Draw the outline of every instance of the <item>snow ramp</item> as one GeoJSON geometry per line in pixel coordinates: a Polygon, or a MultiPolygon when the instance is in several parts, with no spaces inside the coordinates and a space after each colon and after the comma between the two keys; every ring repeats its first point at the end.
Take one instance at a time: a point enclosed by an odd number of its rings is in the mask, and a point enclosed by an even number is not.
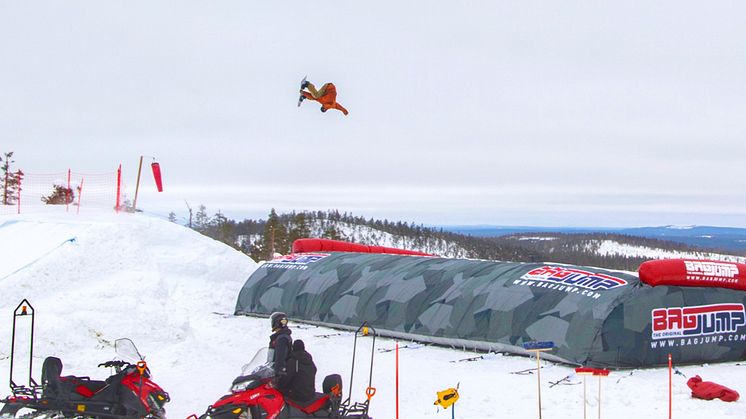
{"type": "Polygon", "coordinates": [[[51,223],[32,221],[11,220],[0,224],[0,280],[5,279],[41,260],[61,247],[74,241],[79,231],[84,227],[79,224],[69,223],[51,223]]]}

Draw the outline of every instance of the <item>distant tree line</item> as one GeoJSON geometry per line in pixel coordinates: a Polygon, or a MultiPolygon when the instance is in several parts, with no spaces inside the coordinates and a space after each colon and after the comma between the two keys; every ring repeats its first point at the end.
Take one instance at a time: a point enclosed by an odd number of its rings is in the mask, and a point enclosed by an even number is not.
{"type": "MultiPolygon", "coordinates": [[[[475,237],[410,223],[361,217],[337,210],[278,213],[272,208],[266,219],[245,219],[238,222],[227,218],[219,211],[210,217],[202,204],[193,218],[191,227],[199,232],[229,245],[249,255],[255,260],[269,260],[276,254],[286,254],[291,252],[292,243],[298,238],[312,237],[312,231],[316,232],[315,237],[352,240],[343,236],[341,225],[362,226],[398,237],[411,249],[422,249],[437,241],[454,245],[466,250],[462,257],[491,260],[530,262],[555,262],[612,269],[635,271],[648,258],[622,255],[603,255],[596,252],[605,239],[623,244],[664,250],[686,252],[703,252],[707,250],[669,241],[610,233],[526,233],[497,237],[475,237]]],[[[373,239],[361,244],[380,245],[373,239]]],[[[171,213],[170,219],[176,219],[171,213]]]]}
{"type": "MultiPolygon", "coordinates": [[[[435,241],[453,244],[467,251],[462,257],[478,259],[526,262],[558,262],[581,265],[604,267],[612,269],[635,270],[646,258],[611,255],[606,256],[595,253],[598,241],[613,240],[623,243],[669,250],[692,250],[687,246],[676,243],[630,236],[607,234],[552,234],[553,240],[526,240],[531,234],[496,237],[474,237],[401,221],[380,220],[342,213],[337,210],[292,212],[279,214],[272,208],[266,219],[236,221],[228,219],[219,211],[210,218],[205,207],[201,205],[194,216],[191,227],[199,232],[229,245],[249,255],[255,260],[269,260],[276,254],[286,254],[292,252],[292,245],[295,240],[312,236],[312,230],[318,232],[313,236],[336,240],[349,238],[343,236],[340,227],[344,224],[355,226],[363,226],[404,239],[410,249],[422,249],[435,241]]],[[[362,244],[381,245],[373,240],[362,244]]],[[[175,219],[172,213],[169,218],[175,219]]]]}
{"type": "Polygon", "coordinates": [[[620,270],[636,271],[640,264],[651,258],[647,257],[628,256],[619,254],[605,255],[597,253],[600,245],[604,240],[610,240],[622,244],[667,250],[690,251],[689,247],[683,244],[639,237],[616,234],[598,233],[521,233],[491,238],[496,244],[508,242],[533,252],[540,257],[534,261],[565,263],[584,266],[589,266],[620,270]],[[534,239],[538,236],[542,239],[534,239]]]}
{"type": "Polygon", "coordinates": [[[522,233],[492,238],[494,242],[498,244],[508,242],[515,243],[520,247],[539,254],[541,261],[567,263],[586,266],[604,267],[612,269],[636,271],[641,263],[651,259],[650,257],[630,256],[620,254],[606,255],[598,253],[599,248],[604,241],[612,241],[620,244],[673,252],[692,253],[704,253],[717,252],[725,254],[732,254],[732,252],[714,249],[706,249],[671,241],[612,233],[522,233]]]}

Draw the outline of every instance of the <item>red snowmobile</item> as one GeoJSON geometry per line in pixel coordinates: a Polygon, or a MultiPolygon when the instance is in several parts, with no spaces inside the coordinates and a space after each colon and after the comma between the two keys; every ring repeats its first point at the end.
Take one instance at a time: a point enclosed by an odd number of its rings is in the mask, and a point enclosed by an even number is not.
{"type": "MultiPolygon", "coordinates": [[[[375,348],[375,331],[365,323],[356,331],[350,382],[350,392],[352,388],[352,378],[354,377],[355,353],[358,336],[361,332],[365,335],[369,334],[369,329],[373,331],[373,348],[371,354],[370,374],[366,393],[367,399],[363,402],[352,403],[349,397],[342,402],[342,380],[340,374],[333,374],[326,376],[323,382],[323,393],[316,393],[316,398],[304,403],[294,401],[284,396],[273,384],[274,372],[272,362],[268,360],[268,348],[263,348],[258,351],[250,363],[245,365],[240,376],[233,380],[230,392],[211,405],[199,419],[296,419],[316,418],[339,419],[372,419],[368,414],[369,403],[375,392],[375,388],[371,387],[373,359],[373,352],[375,348]]],[[[197,419],[196,414],[187,419],[197,419]]]]}
{"type": "Polygon", "coordinates": [[[10,369],[10,384],[13,395],[0,401],[4,405],[0,411],[0,417],[5,418],[41,419],[82,418],[111,419],[158,419],[165,418],[164,405],[170,400],[168,394],[153,381],[148,366],[130,339],[119,339],[114,342],[115,351],[121,359],[104,362],[98,366],[114,368],[115,373],[104,380],[93,380],[88,377],[76,376],[62,376],[62,361],[55,357],[47,357],[42,364],[41,385],[37,383],[32,377],[30,364],[28,371],[28,385],[23,384],[19,385],[13,381],[13,373],[16,337],[16,319],[26,317],[30,318],[31,324],[29,360],[33,359],[33,308],[25,299],[16,310],[13,325],[10,369]]]}
{"type": "Polygon", "coordinates": [[[93,380],[88,377],[62,376],[62,361],[55,357],[47,357],[43,363],[41,387],[17,387],[13,389],[13,395],[3,400],[4,405],[0,413],[0,417],[14,417],[20,410],[24,419],[31,417],[58,418],[69,417],[89,417],[107,419],[165,418],[164,404],[169,401],[169,395],[152,380],[149,369],[130,339],[118,339],[115,343],[115,348],[120,357],[131,361],[113,360],[102,363],[98,366],[115,368],[115,373],[103,381],[93,380]]]}

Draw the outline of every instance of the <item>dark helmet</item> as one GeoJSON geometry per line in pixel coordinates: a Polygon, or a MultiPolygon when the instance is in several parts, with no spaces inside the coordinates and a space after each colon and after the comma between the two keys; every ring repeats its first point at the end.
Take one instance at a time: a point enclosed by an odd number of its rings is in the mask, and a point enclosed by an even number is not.
{"type": "Polygon", "coordinates": [[[270,315],[271,326],[272,330],[278,330],[287,326],[288,320],[287,315],[282,312],[275,312],[270,315]]]}
{"type": "Polygon", "coordinates": [[[321,106],[320,110],[322,111],[320,112],[325,112],[328,110],[323,106],[321,106]]]}

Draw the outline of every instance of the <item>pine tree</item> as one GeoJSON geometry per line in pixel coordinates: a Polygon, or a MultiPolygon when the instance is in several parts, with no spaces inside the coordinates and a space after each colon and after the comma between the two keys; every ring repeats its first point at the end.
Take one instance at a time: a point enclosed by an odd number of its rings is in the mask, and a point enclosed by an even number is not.
{"type": "Polygon", "coordinates": [[[296,214],[293,218],[292,224],[293,224],[292,228],[289,233],[288,239],[288,243],[292,245],[297,239],[306,238],[310,237],[311,234],[309,225],[308,225],[305,214],[301,212],[296,214]]]}
{"type": "Polygon", "coordinates": [[[229,219],[219,211],[214,216],[210,222],[209,236],[226,244],[234,248],[238,248],[235,237],[235,222],[229,219]]]}
{"type": "Polygon", "coordinates": [[[261,243],[254,243],[249,247],[248,252],[244,251],[255,261],[263,260],[264,256],[264,251],[261,245],[261,243]]]}
{"type": "Polygon", "coordinates": [[[194,217],[193,228],[200,232],[205,232],[209,226],[210,220],[207,214],[205,205],[200,205],[197,212],[194,217]]]}
{"type": "Polygon", "coordinates": [[[4,152],[4,158],[0,157],[2,173],[2,177],[0,180],[0,185],[2,188],[2,204],[7,205],[16,204],[18,195],[21,189],[21,183],[24,173],[20,170],[13,172],[11,169],[11,164],[15,162],[12,158],[14,152],[4,152]]]}
{"type": "Polygon", "coordinates": [[[340,240],[342,239],[341,235],[334,224],[330,223],[326,228],[323,233],[322,237],[325,238],[333,240],[340,240]]]}
{"type": "Polygon", "coordinates": [[[168,214],[168,220],[171,222],[175,223],[177,220],[176,215],[173,211],[168,214]]]}
{"type": "Polygon", "coordinates": [[[272,260],[274,253],[288,253],[288,248],[287,239],[288,233],[286,227],[281,221],[274,208],[272,208],[265,225],[262,243],[262,258],[265,260],[272,260]]]}

